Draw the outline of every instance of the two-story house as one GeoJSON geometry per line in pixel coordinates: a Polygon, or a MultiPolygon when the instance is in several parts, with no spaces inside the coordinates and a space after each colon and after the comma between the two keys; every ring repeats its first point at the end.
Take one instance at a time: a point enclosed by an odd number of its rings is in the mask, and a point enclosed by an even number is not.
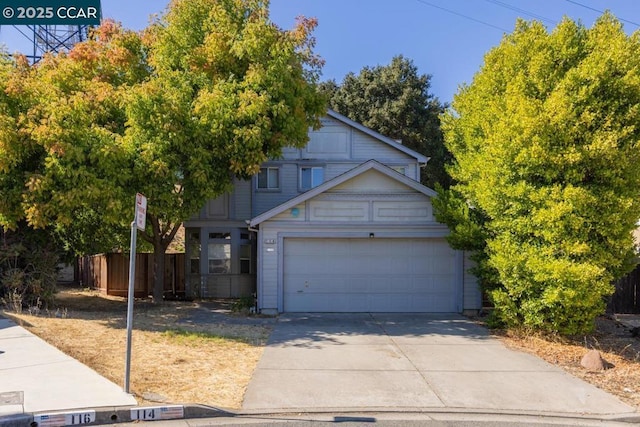
{"type": "Polygon", "coordinates": [[[266,162],[251,180],[235,182],[234,191],[207,203],[198,215],[186,223],[187,291],[198,297],[237,297],[256,292],[258,308],[265,313],[290,312],[457,312],[481,309],[481,297],[475,278],[468,272],[469,262],[463,253],[450,248],[445,239],[449,229],[435,220],[431,203],[434,191],[420,184],[420,173],[428,158],[333,111],[328,111],[320,129],[310,131],[308,144],[302,149],[284,149],[281,158],[266,162]]]}

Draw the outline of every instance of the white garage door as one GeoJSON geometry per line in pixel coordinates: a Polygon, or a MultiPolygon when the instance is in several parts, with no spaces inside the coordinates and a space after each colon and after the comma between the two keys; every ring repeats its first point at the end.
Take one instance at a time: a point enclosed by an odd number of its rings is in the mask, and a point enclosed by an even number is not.
{"type": "Polygon", "coordinates": [[[456,254],[443,239],[313,239],[285,238],[284,243],[284,312],[458,312],[462,285],[456,273],[456,254]]]}

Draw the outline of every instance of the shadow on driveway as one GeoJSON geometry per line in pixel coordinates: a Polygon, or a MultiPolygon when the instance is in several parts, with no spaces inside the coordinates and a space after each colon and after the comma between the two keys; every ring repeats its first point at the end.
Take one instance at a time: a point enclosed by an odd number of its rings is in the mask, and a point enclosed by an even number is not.
{"type": "Polygon", "coordinates": [[[458,314],[285,314],[278,319],[264,352],[245,394],[243,409],[248,412],[308,411],[400,411],[407,410],[462,411],[525,414],[570,414],[577,417],[586,414],[614,416],[636,414],[633,408],[620,402],[617,398],[572,376],[532,355],[508,349],[485,328],[458,314]]]}
{"type": "Polygon", "coordinates": [[[268,345],[276,345],[316,348],[322,343],[331,343],[339,345],[346,345],[354,340],[364,341],[387,342],[389,338],[423,338],[428,337],[434,340],[450,340],[454,337],[463,337],[466,342],[470,340],[495,340],[490,335],[487,329],[474,323],[465,317],[454,314],[413,314],[329,313],[311,314],[288,313],[280,316],[277,322],[277,326],[268,341],[268,345]]]}

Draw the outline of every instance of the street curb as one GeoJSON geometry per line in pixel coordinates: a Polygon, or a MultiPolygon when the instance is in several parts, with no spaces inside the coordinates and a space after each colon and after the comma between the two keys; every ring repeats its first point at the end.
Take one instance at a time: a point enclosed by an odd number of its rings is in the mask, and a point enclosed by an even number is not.
{"type": "Polygon", "coordinates": [[[133,411],[145,409],[147,410],[171,407],[182,407],[184,416],[168,418],[166,419],[194,419],[201,418],[234,417],[238,414],[229,410],[194,404],[189,405],[167,405],[145,406],[110,407],[90,408],[86,408],[63,411],[56,410],[33,413],[29,413],[15,414],[0,416],[0,427],[36,427],[39,425],[35,420],[41,416],[59,416],[71,414],[90,413],[95,413],[95,420],[87,423],[78,423],[68,424],[64,422],[60,423],[47,423],[47,426],[88,425],[103,425],[123,423],[129,423],[138,421],[131,416],[133,411]]]}
{"type": "Polygon", "coordinates": [[[495,416],[536,417],[559,419],[626,423],[634,425],[640,425],[640,412],[634,412],[615,414],[600,414],[530,411],[518,411],[475,408],[430,408],[408,407],[400,409],[396,408],[372,407],[364,407],[362,408],[315,408],[310,410],[302,408],[283,408],[248,410],[239,411],[236,416],[240,417],[263,416],[275,416],[293,414],[300,415],[343,414],[368,414],[372,413],[389,414],[405,414],[409,413],[416,414],[449,414],[495,416]]]}
{"type": "Polygon", "coordinates": [[[0,427],[19,427],[30,426],[33,420],[33,416],[30,414],[12,414],[10,415],[0,416],[0,427]]]}
{"type": "MultiPolygon", "coordinates": [[[[122,407],[103,407],[92,409],[88,408],[65,411],[56,411],[33,413],[15,414],[0,416],[0,427],[36,427],[35,418],[42,415],[59,415],[72,413],[95,412],[95,421],[83,424],[74,423],[73,425],[104,425],[137,422],[132,416],[132,411],[147,409],[157,409],[169,407],[183,407],[183,417],[169,418],[174,420],[187,419],[210,418],[242,418],[258,416],[277,416],[289,414],[294,414],[298,416],[308,416],[326,414],[369,414],[373,413],[398,414],[450,414],[478,416],[491,416],[542,417],[559,420],[594,421],[626,423],[633,425],[640,425],[640,413],[607,414],[552,413],[533,411],[517,412],[505,410],[501,411],[477,409],[447,408],[402,408],[402,410],[386,408],[319,408],[315,409],[287,408],[263,410],[242,410],[236,411],[195,404],[179,405],[138,406],[122,407]]],[[[72,424],[46,424],[50,426],[62,426],[72,424]]]]}
{"type": "Polygon", "coordinates": [[[109,410],[101,409],[96,411],[96,420],[94,424],[106,424],[127,423],[137,421],[131,417],[132,411],[142,408],[161,408],[169,406],[182,406],[184,411],[184,416],[180,418],[171,418],[174,419],[204,418],[210,418],[230,416],[236,416],[236,414],[228,410],[201,405],[191,404],[186,405],[151,405],[127,407],[120,407],[109,410]]]}

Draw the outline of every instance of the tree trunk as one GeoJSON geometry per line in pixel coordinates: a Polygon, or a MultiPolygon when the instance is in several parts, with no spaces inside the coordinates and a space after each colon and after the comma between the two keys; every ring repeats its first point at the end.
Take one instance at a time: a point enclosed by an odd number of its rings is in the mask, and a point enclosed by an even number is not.
{"type": "Polygon", "coordinates": [[[160,222],[156,216],[148,212],[147,217],[152,233],[148,233],[149,227],[142,234],[144,239],[153,244],[154,251],[153,282],[153,288],[152,297],[153,303],[159,304],[163,302],[164,290],[165,252],[175,236],[179,228],[180,224],[161,226],[160,222]]]}

